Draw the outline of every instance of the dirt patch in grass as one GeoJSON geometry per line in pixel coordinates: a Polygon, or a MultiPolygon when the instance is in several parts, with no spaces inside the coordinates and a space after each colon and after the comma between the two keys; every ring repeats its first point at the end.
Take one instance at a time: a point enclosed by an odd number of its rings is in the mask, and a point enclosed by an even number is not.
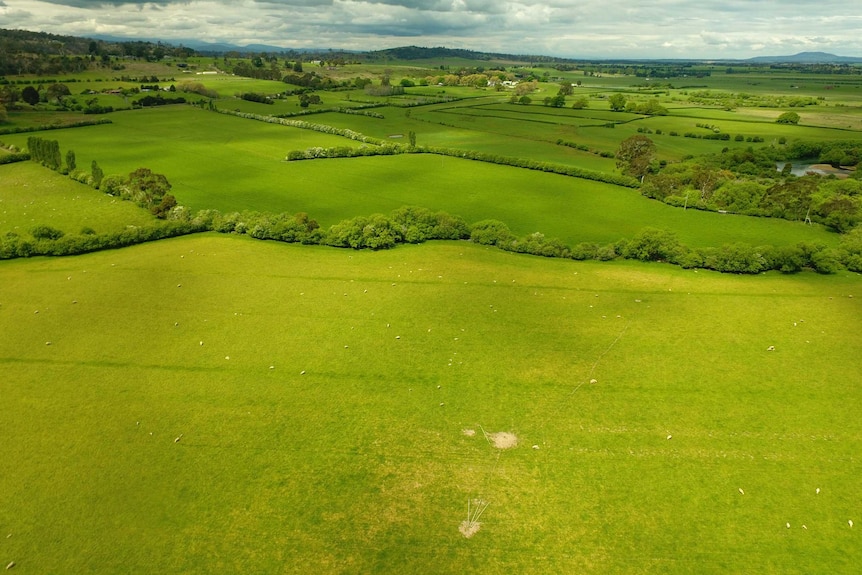
{"type": "Polygon", "coordinates": [[[517,446],[518,438],[514,434],[507,432],[498,432],[496,433],[487,434],[488,439],[490,440],[493,446],[499,449],[509,449],[517,446]]]}

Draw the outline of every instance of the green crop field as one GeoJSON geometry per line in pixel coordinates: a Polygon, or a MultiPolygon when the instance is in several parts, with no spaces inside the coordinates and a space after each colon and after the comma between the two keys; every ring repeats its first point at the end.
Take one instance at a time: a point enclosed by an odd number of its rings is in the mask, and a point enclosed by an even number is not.
{"type": "Polygon", "coordinates": [[[580,263],[519,256],[457,242],[375,252],[298,247],[206,234],[78,257],[3,262],[0,320],[7,337],[0,341],[3,401],[0,490],[3,557],[15,557],[22,572],[474,572],[853,573],[862,557],[854,520],[858,521],[860,362],[858,275],[734,277],[657,265],[580,263]],[[466,540],[458,530],[471,500],[487,501],[479,531],[466,540]],[[517,445],[503,450],[493,442],[514,437],[517,445]]]}

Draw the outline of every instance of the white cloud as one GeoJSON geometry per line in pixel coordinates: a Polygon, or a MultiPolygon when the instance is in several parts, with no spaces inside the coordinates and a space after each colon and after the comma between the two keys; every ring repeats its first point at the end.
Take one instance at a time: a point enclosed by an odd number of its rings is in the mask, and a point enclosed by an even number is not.
{"type": "Polygon", "coordinates": [[[270,44],[285,47],[376,49],[404,45],[447,46],[506,53],[539,53],[572,57],[685,58],[749,57],[775,50],[775,54],[806,50],[819,50],[862,57],[862,42],[857,31],[862,28],[862,11],[849,9],[846,1],[824,0],[813,11],[808,0],[725,0],[713,3],[687,0],[655,0],[646,4],[623,0],[129,0],[0,0],[2,27],[81,35],[106,33],[133,38],[158,38],[170,41],[197,39],[218,42],[270,44]]]}

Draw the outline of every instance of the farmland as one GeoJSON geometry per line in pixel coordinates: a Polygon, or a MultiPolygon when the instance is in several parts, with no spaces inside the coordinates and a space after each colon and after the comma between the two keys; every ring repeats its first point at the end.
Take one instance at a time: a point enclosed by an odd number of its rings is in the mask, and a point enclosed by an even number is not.
{"type": "Polygon", "coordinates": [[[25,558],[34,571],[150,571],[210,572],[215,569],[291,572],[422,571],[539,572],[722,571],[807,572],[828,564],[831,572],[851,572],[862,556],[849,520],[857,513],[859,370],[858,305],[849,297],[859,286],[856,276],[733,277],[635,264],[556,262],[453,243],[366,253],[291,246],[204,235],[66,259],[4,263],[3,323],[16,328],[16,337],[3,339],[3,457],[17,465],[2,478],[4,554],[25,558]],[[466,541],[457,530],[471,497],[489,501],[479,533],[466,541]],[[515,433],[519,447],[498,451],[482,438],[482,431],[515,433]]]}
{"type": "MultiPolygon", "coordinates": [[[[854,573],[862,559],[858,452],[862,449],[859,278],[862,244],[855,222],[859,179],[845,161],[845,178],[779,176],[775,163],[804,144],[827,158],[833,141],[850,160],[862,135],[862,81],[858,74],[827,74],[701,64],[688,71],[701,77],[643,79],[618,68],[557,69],[519,62],[386,60],[313,67],[317,81],[348,84],[319,90],[229,73],[253,59],[192,57],[186,67],[125,59],[123,70],[93,69],[60,79],[76,89],[67,99],[12,108],[0,128],[1,155],[26,148],[34,135],[72,151],[77,168],[52,170],[32,160],[0,165],[0,244],[51,245],[37,226],[75,238],[176,225],[184,236],[63,257],[14,257],[0,261],[1,396],[0,563],[23,573],[199,573],[226,572],[325,573],[854,573]],[[461,217],[475,241],[436,241],[376,250],[329,248],[342,222],[407,207],[461,217]],[[93,185],[94,161],[119,191],[141,167],[165,176],[178,205],[165,215],[129,191],[127,201],[93,185]],[[767,190],[765,197],[805,188],[807,205],[731,212],[711,200],[738,189],[767,190]],[[513,99],[514,88],[450,85],[455,71],[499,66],[535,85],[527,100],[513,99]],[[301,213],[315,219],[314,246],[262,240],[267,215],[301,213]],[[647,173],[624,180],[621,142],[647,135],[656,150],[647,173]],[[707,258],[736,251],[755,253],[762,267],[731,274],[709,271],[707,258]],[[167,97],[183,96],[187,103],[140,108],[137,76],[155,77],[167,97]],[[566,245],[547,258],[515,252],[527,239],[548,236],[566,245]],[[488,220],[505,223],[513,237],[489,246],[475,232],[488,220]],[[666,196],[645,194],[680,174],[690,178],[666,196]],[[116,110],[95,116],[73,107],[93,99],[116,110]],[[648,243],[658,237],[681,242],[689,258],[648,243]],[[574,89],[565,108],[546,104],[566,82],[574,89]],[[484,509],[476,529],[464,537],[468,507],[484,509]],[[611,111],[608,101],[616,93],[630,100],[629,110],[611,111]],[[655,99],[667,114],[641,114],[636,108],[655,99]],[[286,161],[290,152],[310,150],[320,158],[286,161]],[[319,157],[334,149],[367,153],[356,157],[319,157]],[[269,105],[238,97],[250,92],[272,96],[269,105]],[[799,112],[799,124],[775,123],[787,111],[799,112]],[[203,84],[213,98],[182,89],[191,83],[203,84]],[[574,257],[578,244],[605,256],[574,257]],[[749,159],[741,170],[725,159],[735,154],[749,159]],[[322,103],[301,105],[302,95],[318,94],[322,103]],[[822,209],[842,205],[844,220],[822,209]],[[766,157],[771,175],[753,165],[766,157]]],[[[40,78],[23,75],[9,78],[27,87],[40,78]]],[[[384,220],[363,222],[363,234],[384,220]]]]}

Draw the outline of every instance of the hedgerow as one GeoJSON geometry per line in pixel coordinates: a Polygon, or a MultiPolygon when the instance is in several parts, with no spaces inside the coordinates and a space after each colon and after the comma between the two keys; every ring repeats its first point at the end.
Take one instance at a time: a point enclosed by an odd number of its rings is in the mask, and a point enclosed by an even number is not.
{"type": "Polygon", "coordinates": [[[55,124],[35,126],[15,126],[0,129],[0,135],[7,134],[12,134],[34,132],[81,127],[113,123],[110,119],[104,118],[97,120],[83,120],[61,124],[55,124]]]}

